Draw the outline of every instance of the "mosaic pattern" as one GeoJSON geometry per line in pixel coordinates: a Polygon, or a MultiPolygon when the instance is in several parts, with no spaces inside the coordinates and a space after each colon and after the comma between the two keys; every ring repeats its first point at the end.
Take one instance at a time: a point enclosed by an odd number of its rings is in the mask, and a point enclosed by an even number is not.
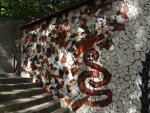
{"type": "Polygon", "coordinates": [[[145,53],[149,52],[150,48],[150,8],[149,0],[112,0],[108,0],[102,3],[101,0],[97,0],[75,10],[70,11],[57,17],[27,28],[23,32],[24,34],[22,40],[22,58],[23,62],[22,67],[22,76],[29,77],[33,77],[35,81],[43,83],[46,91],[51,92],[58,98],[72,111],[78,113],[142,113],[147,111],[143,111],[145,102],[144,98],[145,91],[142,87],[144,81],[139,72],[143,73],[145,68],[141,61],[145,61],[146,58],[145,53]]]}

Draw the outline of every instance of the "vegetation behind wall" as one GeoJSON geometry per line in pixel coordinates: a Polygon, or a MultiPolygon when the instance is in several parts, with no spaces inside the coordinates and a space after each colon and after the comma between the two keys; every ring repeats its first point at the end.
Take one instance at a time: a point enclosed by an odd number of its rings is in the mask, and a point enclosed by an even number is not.
{"type": "MultiPolygon", "coordinates": [[[[73,4],[81,2],[81,1],[77,0],[1,0],[0,5],[0,16],[9,18],[19,20],[17,19],[22,19],[28,21],[34,20],[41,17],[45,16],[57,11],[73,5],[73,4]]],[[[82,1],[86,1],[87,0],[82,0],[82,1]]]]}

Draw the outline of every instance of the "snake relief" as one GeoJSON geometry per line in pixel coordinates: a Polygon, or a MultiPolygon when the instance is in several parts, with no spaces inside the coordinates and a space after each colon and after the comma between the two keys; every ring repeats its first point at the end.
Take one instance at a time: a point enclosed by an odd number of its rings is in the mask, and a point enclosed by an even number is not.
{"type": "Polygon", "coordinates": [[[109,83],[111,79],[111,75],[108,71],[108,70],[101,66],[95,63],[91,62],[91,59],[95,61],[94,62],[98,61],[99,56],[99,52],[94,48],[93,47],[89,49],[85,52],[84,52],[83,56],[83,60],[86,65],[91,68],[95,70],[87,71],[83,71],[79,76],[78,80],[78,84],[79,88],[82,93],[87,94],[87,97],[94,96],[107,96],[107,98],[103,100],[96,101],[92,101],[87,98],[87,100],[86,101],[89,106],[94,107],[104,107],[109,105],[112,101],[112,93],[110,89],[100,90],[99,89],[97,90],[92,89],[87,87],[85,81],[87,80],[85,79],[92,78],[99,78],[101,77],[101,73],[100,75],[99,72],[103,73],[103,77],[104,76],[102,81],[96,82],[95,81],[91,79],[90,81],[89,79],[89,85],[93,87],[94,88],[98,88],[104,86],[105,86],[109,83]]]}

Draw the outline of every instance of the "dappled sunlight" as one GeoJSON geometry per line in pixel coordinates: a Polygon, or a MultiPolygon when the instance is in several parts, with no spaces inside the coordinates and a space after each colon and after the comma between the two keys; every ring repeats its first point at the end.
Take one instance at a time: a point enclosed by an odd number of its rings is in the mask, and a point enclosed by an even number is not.
{"type": "Polygon", "coordinates": [[[4,57],[8,57],[8,53],[7,52],[4,48],[2,44],[0,44],[0,54],[4,57]]]}
{"type": "Polygon", "coordinates": [[[141,112],[137,111],[137,109],[133,108],[128,108],[127,111],[127,113],[139,113],[141,112]]]}
{"type": "Polygon", "coordinates": [[[0,73],[7,72],[8,71],[12,72],[13,71],[14,61],[13,56],[10,56],[6,50],[5,50],[4,46],[0,43],[0,60],[2,64],[1,63],[0,69],[0,73]],[[6,67],[7,65],[7,69],[6,67]]]}
{"type": "MultiPolygon", "coordinates": [[[[137,113],[140,111],[140,104],[141,90],[139,86],[141,84],[141,80],[139,73],[142,69],[143,66],[141,61],[145,59],[144,53],[148,51],[147,45],[148,39],[145,38],[145,22],[141,22],[142,20],[139,16],[142,11],[140,5],[136,1],[127,0],[123,1],[118,1],[99,10],[98,9],[92,10],[97,4],[92,4],[87,6],[90,10],[81,7],[79,10],[75,10],[67,15],[62,15],[59,17],[53,18],[48,25],[45,21],[39,25],[39,27],[36,26],[33,31],[29,32],[29,36],[33,37],[31,47],[29,42],[24,43],[24,63],[23,68],[26,73],[34,78],[35,82],[37,79],[45,84],[49,84],[53,87],[52,92],[54,96],[61,99],[62,106],[66,106],[74,112],[80,113],[85,112],[89,113],[93,112],[98,113],[137,113]],[[35,36],[37,40],[34,40],[35,36]],[[83,12],[84,10],[88,11],[83,12]]],[[[24,35],[27,39],[28,36],[24,35]]]]}
{"type": "MultiPolygon", "coordinates": [[[[130,5],[130,4],[128,5],[129,6],[129,19],[136,19],[139,16],[139,9],[138,9],[139,7],[136,6],[135,5],[130,5]]],[[[129,2],[130,3],[130,2],[129,2]]]]}
{"type": "Polygon", "coordinates": [[[141,94],[138,89],[136,92],[136,90],[132,92],[131,92],[129,96],[131,100],[138,100],[139,102],[139,96],[140,98],[141,94]]]}
{"type": "Polygon", "coordinates": [[[136,51],[141,51],[144,46],[146,46],[144,41],[143,41],[145,37],[144,36],[145,32],[144,29],[137,29],[137,32],[135,36],[137,38],[133,39],[135,40],[135,45],[134,46],[136,51]]]}

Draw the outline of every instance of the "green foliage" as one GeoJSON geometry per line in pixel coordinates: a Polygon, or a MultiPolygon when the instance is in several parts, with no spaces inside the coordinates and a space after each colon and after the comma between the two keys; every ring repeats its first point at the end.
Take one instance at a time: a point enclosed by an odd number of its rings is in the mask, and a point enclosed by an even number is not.
{"type": "Polygon", "coordinates": [[[55,12],[55,11],[63,9],[70,6],[71,5],[76,4],[74,3],[79,2],[79,0],[0,0],[0,16],[9,18],[14,19],[16,20],[21,19],[28,21],[34,20],[50,14],[51,13],[55,12]]]}

